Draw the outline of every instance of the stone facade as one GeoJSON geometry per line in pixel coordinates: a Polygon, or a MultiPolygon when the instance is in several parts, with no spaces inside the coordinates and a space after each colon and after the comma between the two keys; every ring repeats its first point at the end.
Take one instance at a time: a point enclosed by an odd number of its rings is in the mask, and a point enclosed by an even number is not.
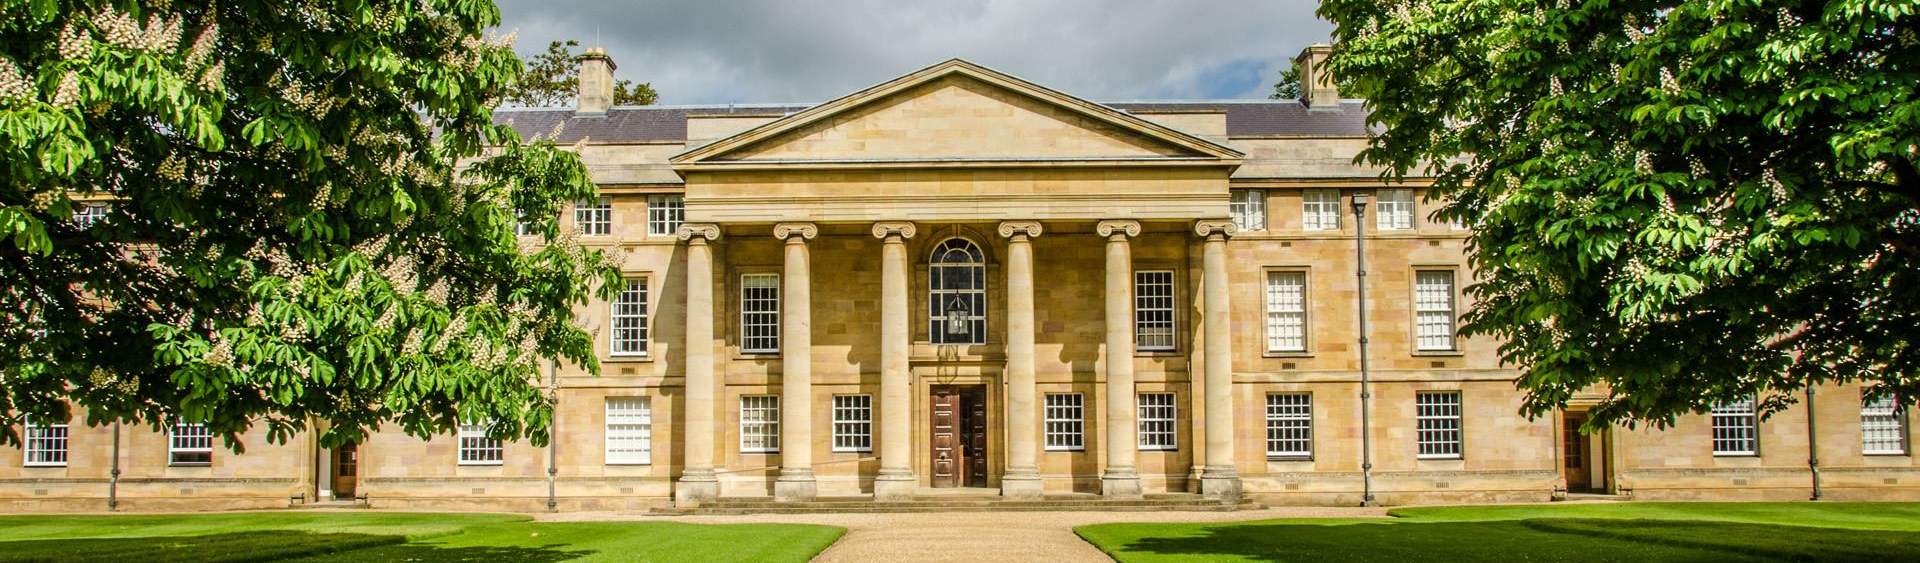
{"type": "MultiPolygon", "coordinates": [[[[1712,417],[1688,417],[1669,430],[1616,428],[1586,437],[1564,432],[1598,396],[1577,399],[1567,412],[1532,420],[1519,414],[1514,370],[1499,363],[1496,342],[1462,337],[1440,350],[1421,350],[1417,308],[1438,294],[1455,315],[1466,308],[1465,231],[1427,218],[1434,202],[1415,199],[1408,228],[1377,231],[1378,203],[1364,217],[1370,418],[1362,423],[1353,197],[1422,186],[1385,184],[1352,157],[1365,146],[1364,110],[1318,83],[1309,102],[1095,104],[962,61],[949,61],[818,106],[607,108],[500,112],[529,135],[561,128],[563,141],[587,140],[581,151],[612,208],[611,230],[581,240],[618,257],[626,276],[645,285],[644,320],[616,320],[614,304],[593,302],[575,312],[596,334],[603,375],[561,365],[554,445],[502,444],[497,458],[468,459],[455,435],[425,441],[387,430],[356,446],[349,480],[334,453],[301,436],[281,446],[249,433],[244,455],[217,448],[205,466],[171,464],[165,431],[70,424],[64,464],[24,467],[25,452],[0,454],[0,506],[12,510],[99,510],[111,497],[128,510],[274,507],[356,495],[381,508],[627,510],[732,497],[872,496],[886,502],[938,484],[949,455],[984,459],[982,478],[951,476],[955,482],[1018,497],[1075,492],[1125,497],[1157,492],[1193,492],[1279,504],[1358,504],[1366,491],[1368,456],[1374,500],[1383,504],[1548,500],[1572,488],[1646,499],[1794,499],[1811,494],[1809,450],[1816,436],[1823,491],[1831,499],[1920,499],[1909,424],[1897,420],[1898,454],[1865,455],[1858,388],[1820,387],[1811,428],[1805,404],[1755,423],[1752,455],[1716,455],[1712,417]],[[980,307],[977,343],[943,343],[949,297],[934,298],[936,254],[957,238],[978,249],[980,307]],[[1305,345],[1297,351],[1269,351],[1270,275],[1299,280],[1305,345]],[[980,432],[953,451],[931,397],[945,388],[978,390],[980,432]],[[1459,433],[1423,457],[1420,396],[1449,391],[1456,417],[1426,420],[1459,433]],[[1308,190],[1332,190],[1336,228],[1307,229],[1308,190]],[[614,353],[615,325],[645,326],[644,353],[614,353]],[[777,321],[748,321],[747,294],[777,296],[777,321]],[[1164,349],[1136,346],[1143,321],[1172,321],[1164,349]],[[754,350],[744,342],[754,325],[779,327],[777,348],[754,350]],[[1138,272],[1165,272],[1163,295],[1135,295],[1138,272]],[[1450,272],[1450,290],[1420,294],[1421,272],[1450,272]],[[1078,419],[1062,419],[1059,394],[1078,394],[1078,419]],[[1300,439],[1276,452],[1269,439],[1283,434],[1300,439]]],[[[589,88],[610,85],[611,60],[596,52],[583,68],[589,88]]]]}

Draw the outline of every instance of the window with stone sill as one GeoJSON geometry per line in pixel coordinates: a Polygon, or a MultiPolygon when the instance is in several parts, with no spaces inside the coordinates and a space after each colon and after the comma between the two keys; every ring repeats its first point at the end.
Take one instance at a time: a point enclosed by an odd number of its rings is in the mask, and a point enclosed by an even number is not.
{"type": "Polygon", "coordinates": [[[1174,280],[1174,272],[1170,270],[1143,270],[1135,272],[1135,286],[1134,290],[1136,351],[1157,352],[1176,350],[1174,280]]]}
{"type": "Polygon", "coordinates": [[[1267,456],[1271,459],[1303,459],[1312,457],[1313,432],[1311,395],[1304,393],[1273,393],[1267,395],[1266,408],[1266,444],[1267,456]]]}
{"type": "Polygon", "coordinates": [[[1861,421],[1863,444],[1863,453],[1867,455],[1907,455],[1907,447],[1906,412],[1898,399],[1890,395],[1883,395],[1878,397],[1870,398],[1863,397],[1861,409],[1861,421]]]}
{"type": "Polygon", "coordinates": [[[832,452],[872,452],[872,395],[863,394],[857,395],[836,395],[832,397],[832,452]]]}
{"type": "Polygon", "coordinates": [[[779,395],[742,395],[740,399],[739,419],[740,449],[742,453],[779,453],[779,395]]]}
{"type": "Polygon", "coordinates": [[[651,464],[651,416],[650,399],[646,397],[606,397],[605,402],[605,463],[611,465],[633,464],[638,465],[651,464]]]}
{"type": "Polygon", "coordinates": [[[68,457],[69,427],[66,423],[54,424],[39,424],[34,417],[27,417],[23,422],[23,465],[30,467],[54,467],[67,465],[68,457]]]}
{"type": "Polygon", "coordinates": [[[1307,336],[1305,298],[1306,290],[1306,273],[1295,271],[1270,271],[1267,278],[1266,297],[1266,313],[1267,351],[1279,353],[1299,353],[1307,351],[1307,336]]]}
{"type": "Polygon", "coordinates": [[[1459,459],[1462,454],[1462,416],[1460,391],[1423,391],[1416,393],[1417,458],[1422,459],[1459,459]]]}
{"type": "Polygon", "coordinates": [[[1303,208],[1302,229],[1308,231],[1321,231],[1338,230],[1340,226],[1341,211],[1340,204],[1340,189],[1308,189],[1302,191],[1303,208]]]}
{"type": "Polygon", "coordinates": [[[169,465],[184,466],[211,465],[213,437],[207,425],[196,423],[177,423],[171,427],[169,434],[169,465]]]}
{"type": "Polygon", "coordinates": [[[1137,395],[1137,406],[1138,446],[1141,451],[1172,451],[1178,449],[1177,415],[1176,395],[1172,393],[1142,393],[1137,395]]]}
{"type": "Polygon", "coordinates": [[[753,354],[779,353],[780,349],[780,274],[746,274],[741,276],[741,352],[753,354]]]}
{"type": "Polygon", "coordinates": [[[575,228],[580,234],[588,236],[602,236],[611,234],[612,216],[612,208],[609,198],[599,198],[595,200],[583,200],[576,202],[574,212],[575,228]]]}
{"type": "Polygon", "coordinates": [[[1265,230],[1267,226],[1267,191],[1258,189],[1238,189],[1230,191],[1230,212],[1231,218],[1236,228],[1242,231],[1252,231],[1265,230]]]}
{"type": "Polygon", "coordinates": [[[1043,425],[1044,449],[1048,451],[1084,451],[1084,395],[1079,393],[1046,393],[1043,398],[1043,425]]]}
{"type": "Polygon", "coordinates": [[[1379,191],[1376,206],[1376,228],[1380,230],[1407,230],[1413,228],[1415,208],[1413,189],[1384,189],[1379,191]]]}
{"type": "Polygon", "coordinates": [[[674,235],[684,220],[685,208],[683,196],[674,194],[649,195],[647,200],[648,210],[648,234],[653,236],[674,235]]]}
{"type": "Polygon", "coordinates": [[[457,431],[457,461],[459,465],[502,465],[504,460],[504,440],[488,436],[493,426],[492,421],[465,421],[460,424],[457,431]]]}
{"type": "Polygon", "coordinates": [[[648,280],[644,278],[627,279],[625,286],[610,305],[610,317],[612,329],[610,335],[610,353],[614,356],[644,356],[648,354],[649,322],[648,314],[649,294],[648,280]]]}
{"type": "Polygon", "coordinates": [[[1713,405],[1710,415],[1713,438],[1713,454],[1717,456],[1748,456],[1757,455],[1757,415],[1755,411],[1755,403],[1751,398],[1742,400],[1723,402],[1713,405]]]}
{"type": "Polygon", "coordinates": [[[1415,273],[1415,322],[1416,350],[1421,351],[1451,351],[1456,350],[1454,296],[1454,273],[1449,270],[1423,270],[1415,273]]]}

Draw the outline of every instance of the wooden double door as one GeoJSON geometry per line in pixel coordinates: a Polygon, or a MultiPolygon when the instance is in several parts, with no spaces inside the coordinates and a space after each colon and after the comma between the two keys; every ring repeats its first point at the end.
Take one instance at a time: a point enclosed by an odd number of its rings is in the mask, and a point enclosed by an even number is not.
{"type": "Polygon", "coordinates": [[[936,385],[931,388],[930,410],[932,486],[938,488],[961,487],[988,487],[988,413],[986,389],[981,385],[936,385]]]}

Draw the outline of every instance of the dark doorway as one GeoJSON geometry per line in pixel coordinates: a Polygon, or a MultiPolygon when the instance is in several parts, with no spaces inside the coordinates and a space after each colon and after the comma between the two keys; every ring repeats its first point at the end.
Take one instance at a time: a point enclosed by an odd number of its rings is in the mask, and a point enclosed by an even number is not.
{"type": "Polygon", "coordinates": [[[1563,464],[1568,490],[1572,492],[1585,492],[1593,490],[1593,475],[1592,460],[1589,454],[1589,436],[1582,434],[1579,430],[1587,418],[1585,412],[1566,412],[1563,416],[1563,464]]]}
{"type": "Polygon", "coordinates": [[[356,443],[347,443],[341,445],[333,450],[333,493],[336,498],[352,499],[356,497],[358,456],[356,443]]]}
{"type": "Polygon", "coordinates": [[[939,385],[931,387],[932,468],[932,486],[937,488],[958,487],[987,487],[987,406],[984,386],[939,385]]]}

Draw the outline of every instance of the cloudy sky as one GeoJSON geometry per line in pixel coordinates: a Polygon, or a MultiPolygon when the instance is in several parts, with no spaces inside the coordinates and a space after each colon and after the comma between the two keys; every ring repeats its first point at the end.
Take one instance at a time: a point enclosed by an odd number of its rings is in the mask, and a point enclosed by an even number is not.
{"type": "Polygon", "coordinates": [[[517,31],[522,54],[540,51],[552,39],[577,39],[584,45],[602,44],[618,64],[617,78],[653,83],[663,104],[817,102],[828,100],[949,58],[960,57],[1078,96],[1097,100],[1255,98],[1266,96],[1281,67],[1307,44],[1327,41],[1332,26],[1314,17],[1314,0],[890,0],[495,0],[502,6],[504,30],[517,31]]]}

